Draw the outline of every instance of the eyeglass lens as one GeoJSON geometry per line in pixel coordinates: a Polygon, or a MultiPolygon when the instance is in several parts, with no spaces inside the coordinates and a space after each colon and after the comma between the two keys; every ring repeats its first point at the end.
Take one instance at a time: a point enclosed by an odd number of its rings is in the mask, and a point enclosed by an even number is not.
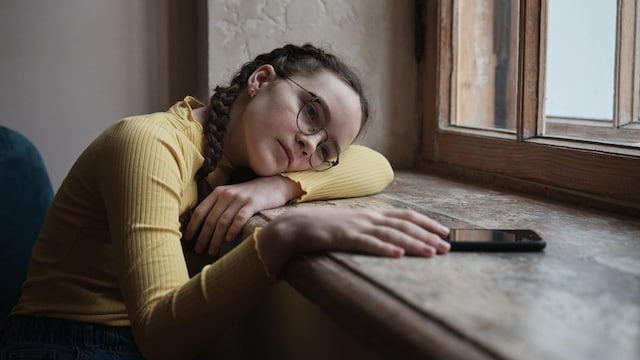
{"type": "Polygon", "coordinates": [[[309,135],[317,134],[319,132],[324,132],[323,140],[316,146],[316,150],[312,155],[310,161],[313,168],[317,170],[325,170],[333,166],[333,162],[338,156],[339,151],[335,142],[327,139],[326,131],[321,123],[320,106],[318,99],[315,98],[305,103],[300,110],[297,117],[297,126],[302,133],[309,135]]]}

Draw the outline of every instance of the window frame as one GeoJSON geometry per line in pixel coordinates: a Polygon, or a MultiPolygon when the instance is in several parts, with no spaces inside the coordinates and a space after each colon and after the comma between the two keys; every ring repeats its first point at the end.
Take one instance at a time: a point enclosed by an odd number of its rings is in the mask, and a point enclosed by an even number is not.
{"type": "Polygon", "coordinates": [[[543,19],[545,0],[520,0],[518,76],[517,119],[516,134],[487,130],[457,128],[449,125],[452,108],[453,20],[453,0],[426,1],[424,8],[425,24],[424,38],[426,51],[423,64],[423,114],[422,155],[417,167],[429,171],[437,171],[479,180],[489,181],[495,184],[551,196],[584,204],[640,214],[640,149],[621,146],[611,146],[574,140],[540,137],[538,132],[543,114],[542,96],[544,92],[544,50],[541,45],[544,27],[543,19]]]}

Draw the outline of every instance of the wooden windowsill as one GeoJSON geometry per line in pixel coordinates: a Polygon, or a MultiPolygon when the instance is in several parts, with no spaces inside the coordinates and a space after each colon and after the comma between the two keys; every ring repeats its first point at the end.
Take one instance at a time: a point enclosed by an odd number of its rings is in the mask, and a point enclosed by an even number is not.
{"type": "MultiPolygon", "coordinates": [[[[548,247],[542,253],[453,253],[429,259],[410,257],[391,259],[344,253],[331,253],[302,257],[291,262],[283,276],[295,289],[325,311],[336,322],[381,356],[393,358],[488,358],[549,359],[637,359],[640,354],[640,277],[640,219],[556,202],[415,172],[396,172],[396,179],[383,193],[368,197],[299,204],[294,206],[367,207],[398,207],[415,209],[451,227],[512,228],[533,228],[545,238],[548,247]]],[[[290,207],[262,211],[247,228],[262,225],[290,207]]]]}

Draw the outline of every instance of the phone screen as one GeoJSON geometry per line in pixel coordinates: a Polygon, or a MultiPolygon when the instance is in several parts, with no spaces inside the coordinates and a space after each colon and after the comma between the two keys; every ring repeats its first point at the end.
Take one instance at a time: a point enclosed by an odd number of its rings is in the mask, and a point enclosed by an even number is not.
{"type": "Polygon", "coordinates": [[[546,244],[542,239],[535,231],[521,229],[515,230],[481,229],[451,229],[449,236],[445,239],[451,243],[451,250],[484,251],[535,251],[543,249],[546,244]]]}

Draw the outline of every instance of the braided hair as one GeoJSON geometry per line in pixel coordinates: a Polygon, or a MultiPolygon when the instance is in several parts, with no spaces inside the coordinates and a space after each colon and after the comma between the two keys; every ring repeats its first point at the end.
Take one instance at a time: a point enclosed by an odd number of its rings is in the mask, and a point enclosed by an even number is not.
{"type": "Polygon", "coordinates": [[[281,77],[290,77],[294,75],[312,75],[323,70],[328,70],[342,79],[359,95],[362,113],[361,128],[365,125],[368,119],[369,111],[368,102],[363,93],[361,82],[355,73],[337,57],[322,50],[310,44],[299,46],[289,44],[282,47],[256,57],[253,61],[245,63],[233,77],[228,87],[217,86],[210,100],[210,114],[204,130],[207,142],[204,152],[205,162],[197,174],[204,177],[216,168],[217,163],[222,155],[223,141],[228,123],[231,106],[240,93],[246,88],[248,80],[252,73],[262,65],[269,64],[273,66],[277,75],[281,77]]]}

